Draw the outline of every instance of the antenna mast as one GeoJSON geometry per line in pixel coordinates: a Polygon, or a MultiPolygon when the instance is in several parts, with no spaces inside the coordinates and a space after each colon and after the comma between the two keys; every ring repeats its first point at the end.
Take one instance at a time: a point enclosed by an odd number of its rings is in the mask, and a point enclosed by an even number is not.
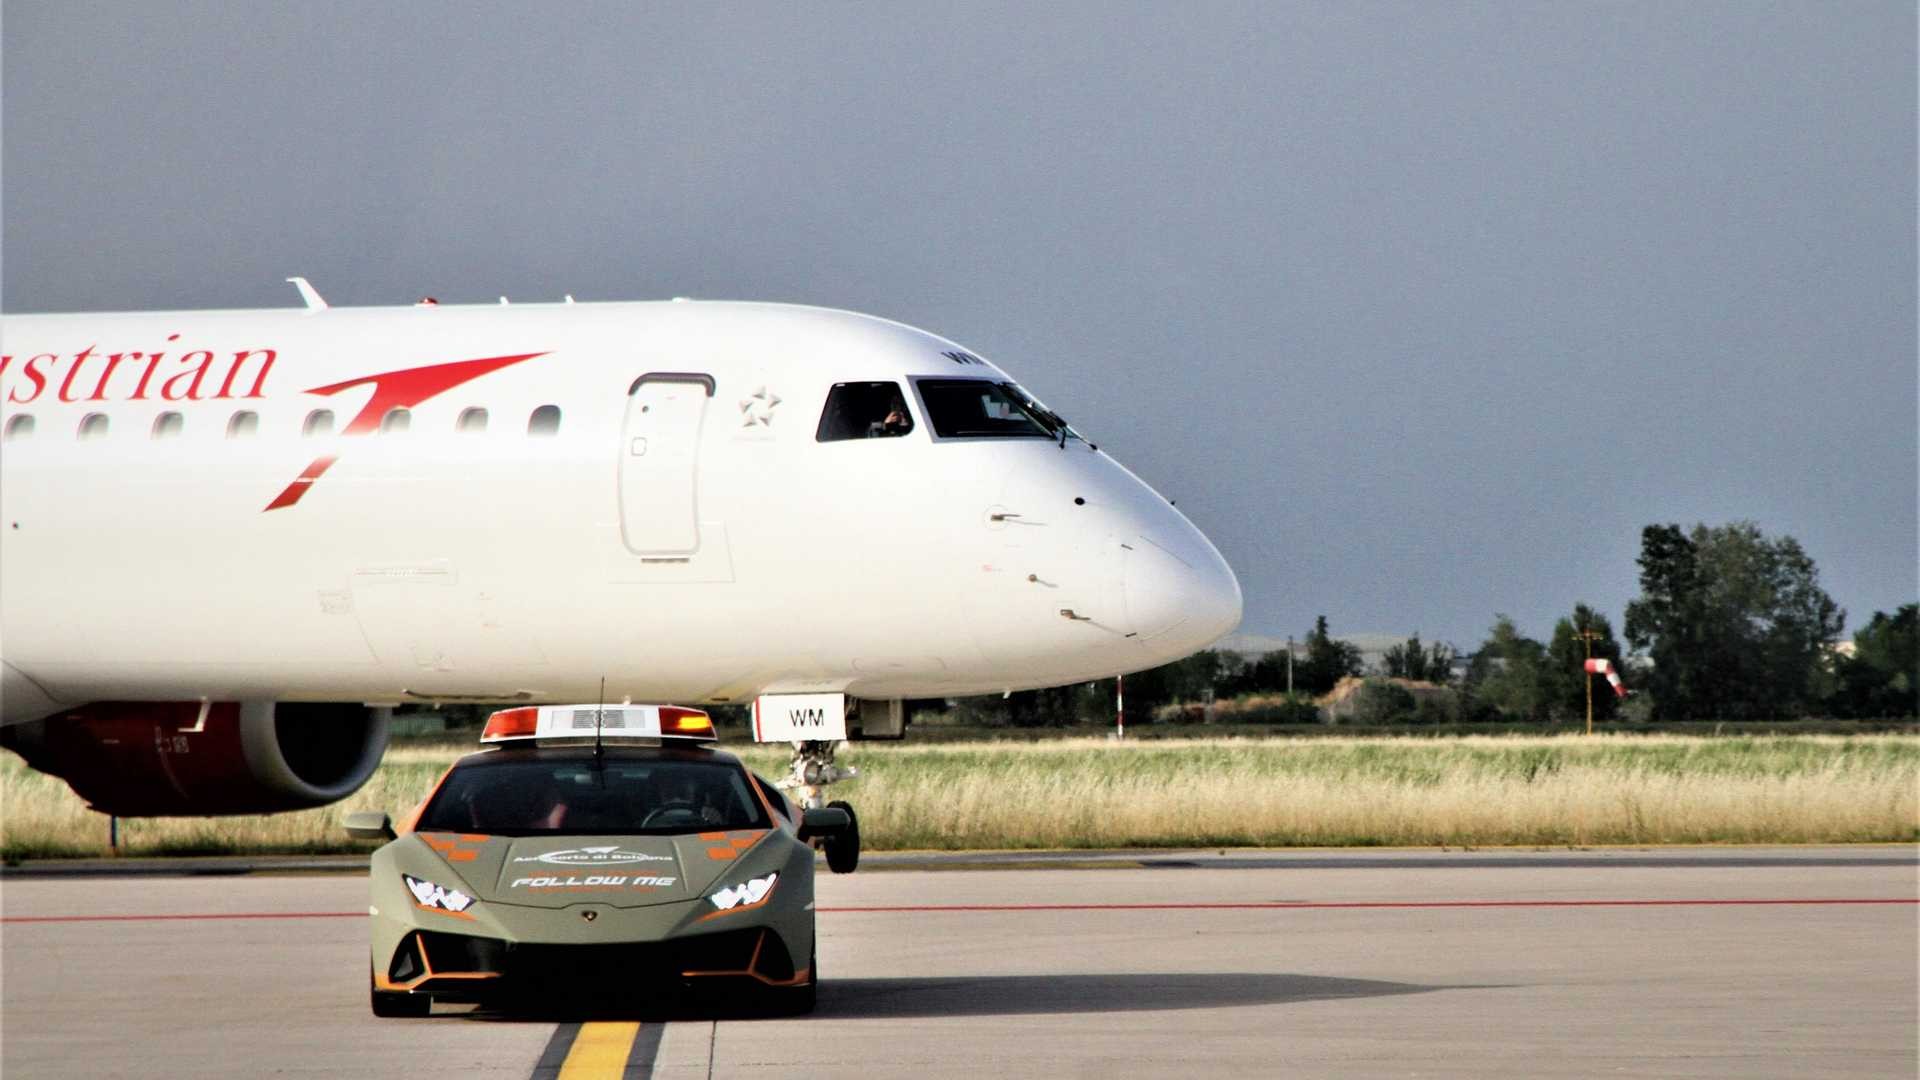
{"type": "Polygon", "coordinates": [[[596,762],[601,759],[603,751],[601,734],[603,725],[605,694],[605,679],[603,674],[600,684],[600,689],[595,708],[595,737],[594,750],[596,762]]]}

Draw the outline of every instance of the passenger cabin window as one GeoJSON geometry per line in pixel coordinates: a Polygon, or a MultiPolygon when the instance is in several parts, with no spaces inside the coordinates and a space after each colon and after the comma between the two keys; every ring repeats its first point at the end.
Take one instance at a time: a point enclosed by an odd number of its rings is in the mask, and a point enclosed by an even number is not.
{"type": "Polygon", "coordinates": [[[309,413],[303,424],[302,433],[304,437],[312,438],[317,437],[324,437],[332,434],[334,426],[334,415],[330,410],[318,409],[309,413]]]}
{"type": "Polygon", "coordinates": [[[549,437],[558,434],[561,416],[560,409],[555,405],[548,404],[536,408],[530,416],[528,426],[528,435],[535,437],[549,437]]]}
{"type": "Polygon", "coordinates": [[[962,379],[919,379],[915,383],[935,434],[942,438],[1000,438],[1021,437],[1060,438],[1063,431],[1072,434],[1063,421],[1010,383],[962,379]]]}
{"type": "Polygon", "coordinates": [[[182,433],[184,426],[184,420],[181,413],[172,411],[160,413],[156,418],[152,427],[151,436],[155,439],[164,439],[176,437],[182,433]]]}
{"type": "Polygon", "coordinates": [[[456,432],[462,434],[479,434],[485,432],[488,422],[488,412],[485,408],[477,407],[471,407],[462,411],[458,418],[456,425],[456,432]]]}
{"type": "Polygon", "coordinates": [[[389,410],[382,418],[379,431],[383,434],[406,434],[410,427],[410,411],[403,407],[396,407],[389,410]]]}
{"type": "Polygon", "coordinates": [[[32,435],[35,425],[35,419],[30,415],[18,414],[9,419],[5,429],[5,441],[11,441],[28,437],[32,435]]]}
{"type": "Polygon", "coordinates": [[[231,439],[252,437],[258,433],[259,419],[256,412],[245,410],[234,412],[228,424],[226,435],[231,439]]]}
{"type": "Polygon", "coordinates": [[[847,382],[836,384],[831,388],[816,433],[819,442],[904,436],[913,430],[914,423],[898,384],[891,382],[847,382]]]}
{"type": "Polygon", "coordinates": [[[104,413],[90,413],[81,420],[77,430],[77,435],[80,440],[91,440],[101,438],[107,434],[109,425],[109,418],[104,413]]]}

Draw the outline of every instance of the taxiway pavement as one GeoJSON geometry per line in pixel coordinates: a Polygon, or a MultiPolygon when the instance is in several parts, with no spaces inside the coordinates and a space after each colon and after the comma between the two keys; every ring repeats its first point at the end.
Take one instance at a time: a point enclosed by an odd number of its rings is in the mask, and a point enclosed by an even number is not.
{"type": "Polygon", "coordinates": [[[426,1020],[374,1020],[366,1010],[365,878],[350,874],[0,878],[0,1070],[6,1077],[339,1076],[974,1077],[978,1076],[1901,1077],[1920,1075],[1920,848],[1610,849],[1596,852],[1265,852],[889,857],[854,875],[819,877],[821,994],[814,1016],[786,1019],[504,1017],[450,1009],[426,1020]]]}

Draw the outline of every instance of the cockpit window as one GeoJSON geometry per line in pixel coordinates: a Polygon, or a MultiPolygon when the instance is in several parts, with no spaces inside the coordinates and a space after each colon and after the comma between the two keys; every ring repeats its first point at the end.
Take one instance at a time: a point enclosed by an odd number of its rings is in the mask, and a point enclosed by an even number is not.
{"type": "Polygon", "coordinates": [[[1059,439],[1078,436],[1064,420],[1011,383],[972,379],[928,379],[914,381],[935,434],[941,438],[1024,437],[1059,439]]]}
{"type": "Polygon", "coordinates": [[[914,423],[899,386],[893,382],[847,382],[835,384],[830,391],[816,433],[816,441],[823,442],[853,439],[899,437],[912,432],[914,423]]]}

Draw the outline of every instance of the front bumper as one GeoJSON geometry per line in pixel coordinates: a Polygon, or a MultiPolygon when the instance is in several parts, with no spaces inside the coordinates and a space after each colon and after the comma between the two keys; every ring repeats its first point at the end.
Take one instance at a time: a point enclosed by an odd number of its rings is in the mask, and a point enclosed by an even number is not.
{"type": "Polygon", "coordinates": [[[804,965],[797,968],[787,943],[769,926],[753,926],[648,943],[539,944],[416,929],[403,938],[383,973],[375,973],[375,988],[387,991],[408,991],[450,1000],[485,1000],[507,992],[545,994],[620,990],[628,992],[673,989],[700,980],[737,980],[773,987],[798,986],[812,975],[804,965]]]}

